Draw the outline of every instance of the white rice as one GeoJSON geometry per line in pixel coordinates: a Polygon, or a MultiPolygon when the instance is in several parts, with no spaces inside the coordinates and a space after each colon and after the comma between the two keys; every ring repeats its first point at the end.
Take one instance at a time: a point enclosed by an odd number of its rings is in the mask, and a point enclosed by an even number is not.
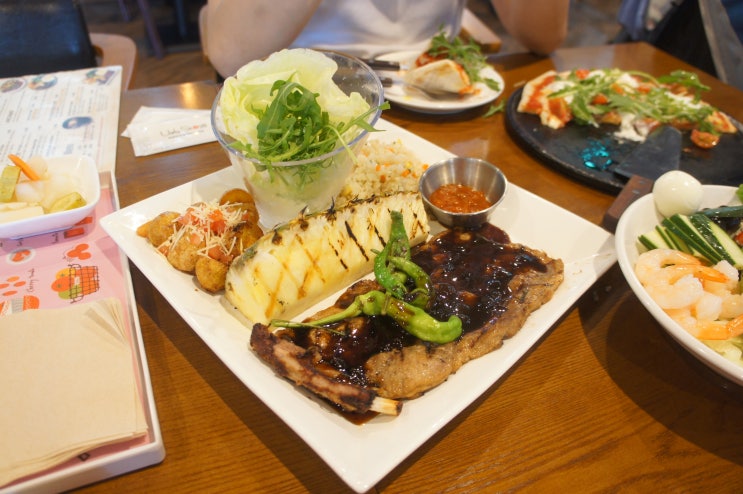
{"type": "Polygon", "coordinates": [[[412,151],[403,145],[400,139],[389,141],[384,141],[380,139],[369,139],[356,154],[357,161],[351,176],[339,195],[336,205],[341,205],[355,198],[364,198],[376,195],[383,195],[403,191],[417,191],[420,177],[427,167],[428,163],[422,163],[412,151]]]}

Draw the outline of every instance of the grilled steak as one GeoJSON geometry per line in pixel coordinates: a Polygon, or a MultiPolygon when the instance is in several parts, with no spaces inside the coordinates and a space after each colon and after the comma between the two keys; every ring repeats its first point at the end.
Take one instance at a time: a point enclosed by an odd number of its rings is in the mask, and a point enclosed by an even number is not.
{"type": "MultiPolygon", "coordinates": [[[[251,337],[251,345],[258,355],[279,374],[348,411],[359,412],[375,410],[393,414],[400,411],[396,400],[414,398],[440,384],[467,362],[499,348],[504,340],[517,333],[531,313],[549,300],[563,279],[563,262],[539,251],[511,242],[506,233],[487,223],[479,230],[447,230],[413,249],[413,261],[430,274],[434,287],[434,298],[426,310],[436,318],[444,321],[453,313],[462,319],[464,332],[457,340],[444,344],[434,344],[418,340],[386,316],[358,317],[345,320],[333,327],[334,333],[323,329],[276,329],[262,324],[255,324],[251,337]]],[[[353,285],[332,305],[309,319],[316,319],[345,308],[360,294],[380,288],[374,280],[363,280],[353,285]]]]}

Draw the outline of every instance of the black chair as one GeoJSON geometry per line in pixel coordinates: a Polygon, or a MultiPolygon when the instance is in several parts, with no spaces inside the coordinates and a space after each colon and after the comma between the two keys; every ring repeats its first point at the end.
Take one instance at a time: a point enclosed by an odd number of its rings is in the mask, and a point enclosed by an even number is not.
{"type": "Polygon", "coordinates": [[[81,7],[76,0],[1,0],[0,5],[0,72],[0,77],[11,77],[32,74],[78,69],[96,66],[96,53],[92,43],[81,7]]]}

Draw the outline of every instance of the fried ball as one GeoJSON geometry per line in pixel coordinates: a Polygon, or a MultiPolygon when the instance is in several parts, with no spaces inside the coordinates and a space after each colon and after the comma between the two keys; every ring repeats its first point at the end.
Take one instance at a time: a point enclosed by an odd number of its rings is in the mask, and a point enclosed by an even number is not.
{"type": "Polygon", "coordinates": [[[219,201],[219,205],[233,204],[240,208],[243,213],[244,220],[251,223],[258,223],[259,216],[258,213],[253,196],[247,191],[243,189],[231,189],[222,195],[219,201]]]}
{"type": "Polygon", "coordinates": [[[243,213],[243,219],[247,222],[253,224],[257,226],[259,222],[259,214],[256,206],[254,202],[247,203],[240,203],[239,206],[243,213]]]}
{"type": "Polygon", "coordinates": [[[230,253],[233,257],[237,257],[254,243],[263,235],[263,231],[257,223],[251,222],[243,222],[234,229],[232,233],[236,238],[234,245],[230,253]]]}
{"type": "Polygon", "coordinates": [[[193,273],[195,268],[196,262],[200,256],[199,251],[205,244],[203,240],[199,243],[194,243],[190,235],[183,235],[171,246],[167,254],[167,259],[175,268],[188,273],[193,273]]]}
{"type": "Polygon", "coordinates": [[[219,202],[220,205],[231,204],[254,203],[253,196],[247,191],[243,189],[236,188],[227,191],[220,197],[219,202]]]}
{"type": "Polygon", "coordinates": [[[176,230],[177,224],[173,224],[175,220],[180,217],[180,214],[172,211],[167,211],[160,214],[147,223],[147,234],[146,235],[149,241],[153,246],[157,247],[161,245],[170,238],[176,230]]]}
{"type": "Polygon", "coordinates": [[[199,256],[195,265],[195,276],[202,287],[206,290],[213,293],[220,291],[224,289],[226,276],[229,266],[221,262],[206,256],[199,256]]]}

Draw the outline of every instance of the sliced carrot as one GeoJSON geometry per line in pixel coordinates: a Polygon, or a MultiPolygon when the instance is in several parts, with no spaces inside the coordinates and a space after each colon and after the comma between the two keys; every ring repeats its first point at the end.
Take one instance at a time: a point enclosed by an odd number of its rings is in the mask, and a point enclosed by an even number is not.
{"type": "Polygon", "coordinates": [[[22,171],[31,181],[40,180],[41,177],[24,161],[19,157],[12,154],[7,156],[15,165],[19,167],[22,171]]]}

